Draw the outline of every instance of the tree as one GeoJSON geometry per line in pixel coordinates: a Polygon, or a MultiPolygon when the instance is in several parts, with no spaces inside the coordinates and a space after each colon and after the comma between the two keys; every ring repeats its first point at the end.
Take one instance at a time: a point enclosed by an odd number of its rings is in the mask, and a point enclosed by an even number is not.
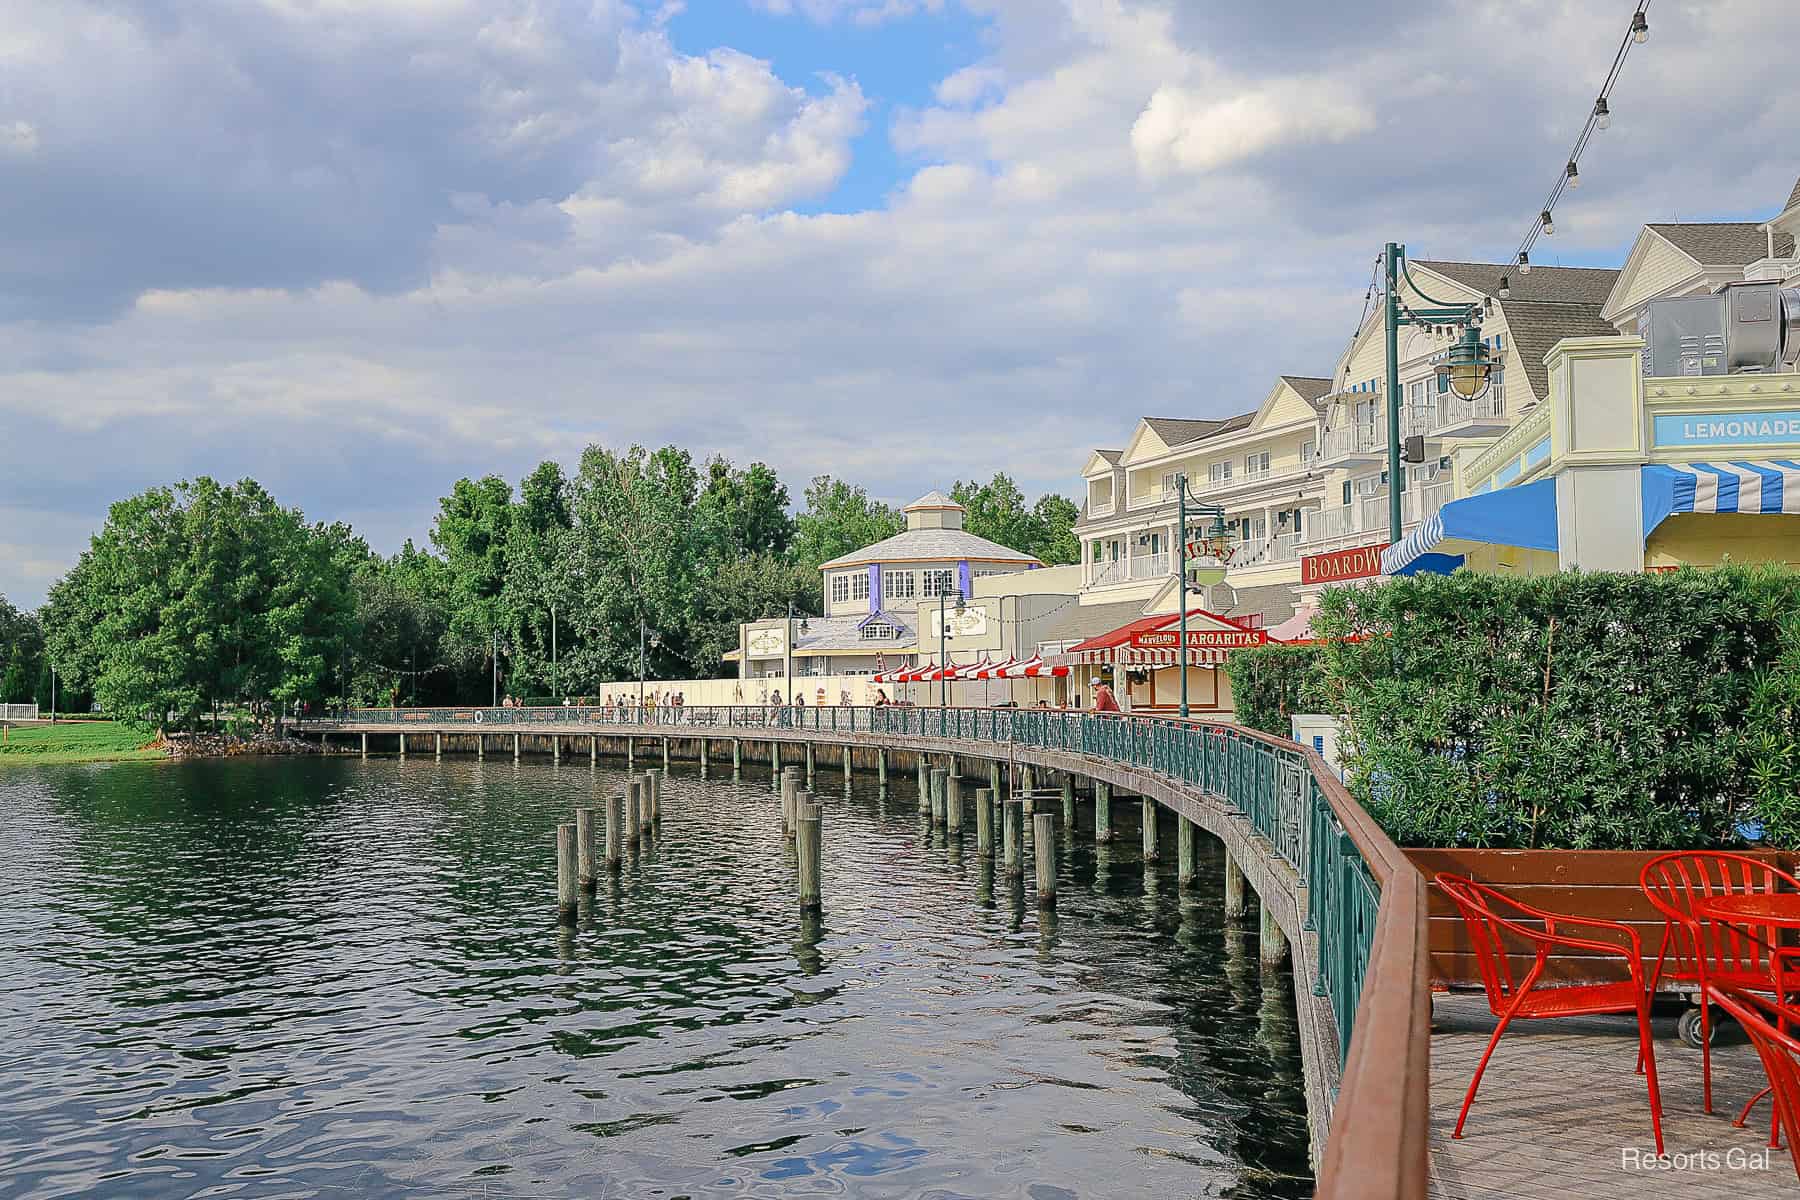
{"type": "Polygon", "coordinates": [[[36,681],[43,669],[44,636],[40,622],[34,614],[22,612],[13,606],[0,593],[0,703],[29,703],[34,699],[36,681]]]}
{"type": "Polygon", "coordinates": [[[716,457],[707,463],[707,483],[699,499],[698,514],[718,555],[733,559],[786,553],[794,538],[795,522],[788,512],[789,492],[772,470],[760,461],[741,471],[735,470],[727,459],[716,457]]]}
{"type": "Polygon", "coordinates": [[[550,695],[557,675],[553,668],[553,640],[567,647],[569,605],[556,567],[570,528],[569,485],[559,464],[546,460],[520,484],[518,501],[511,506],[511,521],[505,549],[506,568],[499,606],[512,662],[511,689],[535,695],[550,695]],[[552,609],[561,609],[560,616],[553,636],[552,609]]]}
{"type": "Polygon", "coordinates": [[[440,502],[440,509],[430,536],[448,569],[450,612],[444,651],[468,672],[482,671],[488,663],[494,634],[503,627],[500,596],[507,576],[507,545],[512,529],[512,490],[505,480],[490,475],[476,481],[460,479],[440,502]]]}
{"type": "Polygon", "coordinates": [[[320,698],[352,628],[351,565],[369,551],[345,526],[308,526],[299,511],[283,509],[253,480],[225,486],[203,477],[118,502],[72,571],[54,586],[44,612],[49,649],[61,673],[76,687],[88,687],[109,713],[158,727],[192,719],[222,701],[245,701],[261,711],[274,701],[320,698]]]}
{"type": "Polygon", "coordinates": [[[869,498],[865,489],[822,475],[814,478],[805,495],[807,507],[797,518],[793,549],[796,561],[815,571],[824,562],[898,534],[904,527],[904,519],[899,511],[869,498]]]}
{"type": "Polygon", "coordinates": [[[1079,562],[1079,542],[1072,529],[1080,511],[1072,501],[1054,493],[1046,493],[1028,508],[1023,493],[1006,473],[998,473],[986,484],[959,481],[952,489],[951,496],[966,509],[965,528],[970,532],[1032,556],[1048,564],[1079,562]]]}

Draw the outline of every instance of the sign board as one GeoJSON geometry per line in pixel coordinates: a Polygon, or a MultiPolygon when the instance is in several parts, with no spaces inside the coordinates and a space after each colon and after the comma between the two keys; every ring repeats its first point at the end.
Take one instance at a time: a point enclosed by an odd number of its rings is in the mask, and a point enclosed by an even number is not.
{"type": "Polygon", "coordinates": [[[947,635],[951,640],[987,637],[989,630],[989,618],[985,608],[971,605],[959,613],[952,609],[941,611],[933,606],[925,610],[929,615],[929,637],[936,640],[940,635],[940,624],[947,625],[947,635]]]}
{"type": "Polygon", "coordinates": [[[1800,410],[1770,412],[1658,414],[1653,418],[1653,442],[1660,447],[1745,446],[1800,442],[1800,410]]]}
{"type": "Polygon", "coordinates": [[[1301,585],[1307,585],[1348,581],[1381,575],[1381,556],[1388,544],[1382,543],[1323,554],[1303,557],[1301,561],[1301,585]]]}
{"type": "MultiPolygon", "coordinates": [[[[1189,629],[1186,634],[1186,649],[1234,649],[1265,645],[1269,641],[1266,630],[1189,629]]],[[[1134,647],[1148,649],[1179,649],[1182,645],[1181,630],[1140,631],[1132,636],[1129,644],[1134,647]]]]}
{"type": "Polygon", "coordinates": [[[746,653],[749,658],[767,658],[784,656],[786,649],[786,629],[781,627],[751,628],[746,635],[746,653]]]}

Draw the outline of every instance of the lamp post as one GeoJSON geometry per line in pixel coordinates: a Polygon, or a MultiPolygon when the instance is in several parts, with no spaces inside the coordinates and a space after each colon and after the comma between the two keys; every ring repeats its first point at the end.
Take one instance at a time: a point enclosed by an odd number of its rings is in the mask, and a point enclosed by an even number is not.
{"type": "Polygon", "coordinates": [[[1187,628],[1188,548],[1188,521],[1190,513],[1199,518],[1212,517],[1209,553],[1195,568],[1195,579],[1203,586],[1212,586],[1223,580],[1227,572],[1224,556],[1228,546],[1223,507],[1195,501],[1193,508],[1189,506],[1190,490],[1186,473],[1177,473],[1175,481],[1178,498],[1178,572],[1177,576],[1179,621],[1180,716],[1185,719],[1190,714],[1189,699],[1187,628]]]}
{"type": "MultiPolygon", "coordinates": [[[[1477,400],[1488,390],[1494,365],[1479,334],[1482,311],[1481,302],[1441,301],[1424,292],[1410,277],[1403,244],[1387,243],[1384,253],[1385,297],[1384,306],[1387,399],[1389,515],[1390,542],[1398,543],[1402,536],[1400,384],[1399,380],[1398,335],[1400,326],[1459,326],[1463,331],[1438,367],[1435,375],[1447,381],[1448,389],[1463,400],[1477,400]],[[1430,307],[1402,309],[1398,289],[1402,281],[1430,307]]],[[[1508,276],[1502,274],[1499,291],[1503,297],[1510,292],[1508,276]]]]}
{"type": "MultiPolygon", "coordinates": [[[[948,635],[947,610],[948,592],[940,589],[940,708],[947,708],[948,690],[948,676],[947,643],[948,635]]],[[[954,612],[960,616],[965,610],[965,601],[959,589],[956,593],[954,612]]]]}

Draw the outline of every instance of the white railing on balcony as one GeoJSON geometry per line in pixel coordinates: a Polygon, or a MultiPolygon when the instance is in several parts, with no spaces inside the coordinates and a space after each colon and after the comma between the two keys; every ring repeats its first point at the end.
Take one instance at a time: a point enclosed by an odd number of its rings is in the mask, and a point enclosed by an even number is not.
{"type": "Polygon", "coordinates": [[[1386,494],[1359,498],[1357,502],[1358,514],[1357,530],[1385,529],[1388,525],[1389,503],[1386,494]]]}
{"type": "Polygon", "coordinates": [[[1110,499],[1104,502],[1090,502],[1087,515],[1090,519],[1110,516],[1114,510],[1114,503],[1110,499]]]}
{"type": "Polygon", "coordinates": [[[1409,525],[1418,524],[1432,517],[1451,499],[1452,491],[1450,483],[1446,482],[1429,484],[1416,489],[1410,489],[1403,494],[1402,520],[1409,525]]]}
{"type": "Polygon", "coordinates": [[[1436,406],[1432,411],[1432,431],[1456,426],[1477,420],[1494,420],[1504,416],[1505,406],[1503,389],[1493,387],[1486,395],[1474,400],[1465,400],[1450,392],[1438,397],[1436,406]]]}
{"type": "Polygon", "coordinates": [[[1386,443],[1385,428],[1369,424],[1357,423],[1345,427],[1326,430],[1323,436],[1323,449],[1320,457],[1328,459],[1351,453],[1366,453],[1384,448],[1386,443]]]}
{"type": "Polygon", "coordinates": [[[1172,570],[1169,554],[1164,553],[1138,556],[1130,560],[1130,578],[1134,580],[1150,579],[1169,575],[1172,570]]]}
{"type": "Polygon", "coordinates": [[[1100,586],[1124,582],[1128,579],[1128,563],[1123,559],[1111,561],[1100,561],[1092,564],[1091,586],[1100,586]]]}

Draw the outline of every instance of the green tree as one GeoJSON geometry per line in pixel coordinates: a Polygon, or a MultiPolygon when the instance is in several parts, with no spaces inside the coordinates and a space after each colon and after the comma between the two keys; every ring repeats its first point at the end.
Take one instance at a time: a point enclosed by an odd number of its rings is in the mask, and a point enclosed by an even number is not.
{"type": "Polygon", "coordinates": [[[571,524],[568,483],[558,463],[546,460],[521,483],[518,501],[512,505],[510,529],[506,546],[506,571],[499,604],[510,657],[512,691],[541,697],[552,693],[552,683],[565,684],[553,669],[553,651],[570,649],[569,603],[563,587],[564,578],[557,568],[571,524]],[[552,610],[559,610],[553,632],[552,610]]]}
{"type": "Polygon", "coordinates": [[[1040,559],[1047,564],[1079,562],[1079,542],[1072,529],[1080,510],[1070,499],[1048,492],[1029,507],[1021,490],[1009,476],[1001,472],[984,485],[975,481],[956,482],[950,495],[966,509],[965,528],[972,533],[1040,559]]]}
{"type": "Polygon", "coordinates": [[[771,468],[759,462],[740,472],[721,456],[707,462],[707,482],[698,502],[698,515],[709,538],[716,543],[715,553],[724,558],[737,559],[761,555],[783,555],[794,539],[795,522],[788,512],[790,493],[771,468]]]}
{"type": "Polygon", "coordinates": [[[793,548],[795,560],[814,571],[824,562],[895,535],[905,527],[902,513],[869,497],[865,489],[824,474],[814,478],[805,495],[806,509],[797,516],[793,548]]]}
{"type": "Polygon", "coordinates": [[[36,616],[17,609],[0,593],[0,703],[30,703],[34,700],[36,680],[44,668],[43,661],[44,638],[42,627],[36,616]]]}
{"type": "Polygon", "coordinates": [[[430,536],[448,570],[450,612],[444,650],[466,673],[483,674],[489,662],[494,635],[504,627],[501,595],[507,578],[507,546],[513,526],[512,490],[505,480],[491,474],[478,480],[460,479],[440,502],[440,509],[430,536]]]}
{"type": "Polygon", "coordinates": [[[273,702],[321,698],[352,627],[351,564],[369,551],[345,526],[309,526],[297,510],[282,509],[254,480],[225,486],[203,477],[118,502],[72,571],[54,586],[44,612],[49,650],[61,673],[75,686],[89,688],[107,711],[160,728],[171,718],[187,722],[223,701],[241,701],[265,712],[273,702]]]}

